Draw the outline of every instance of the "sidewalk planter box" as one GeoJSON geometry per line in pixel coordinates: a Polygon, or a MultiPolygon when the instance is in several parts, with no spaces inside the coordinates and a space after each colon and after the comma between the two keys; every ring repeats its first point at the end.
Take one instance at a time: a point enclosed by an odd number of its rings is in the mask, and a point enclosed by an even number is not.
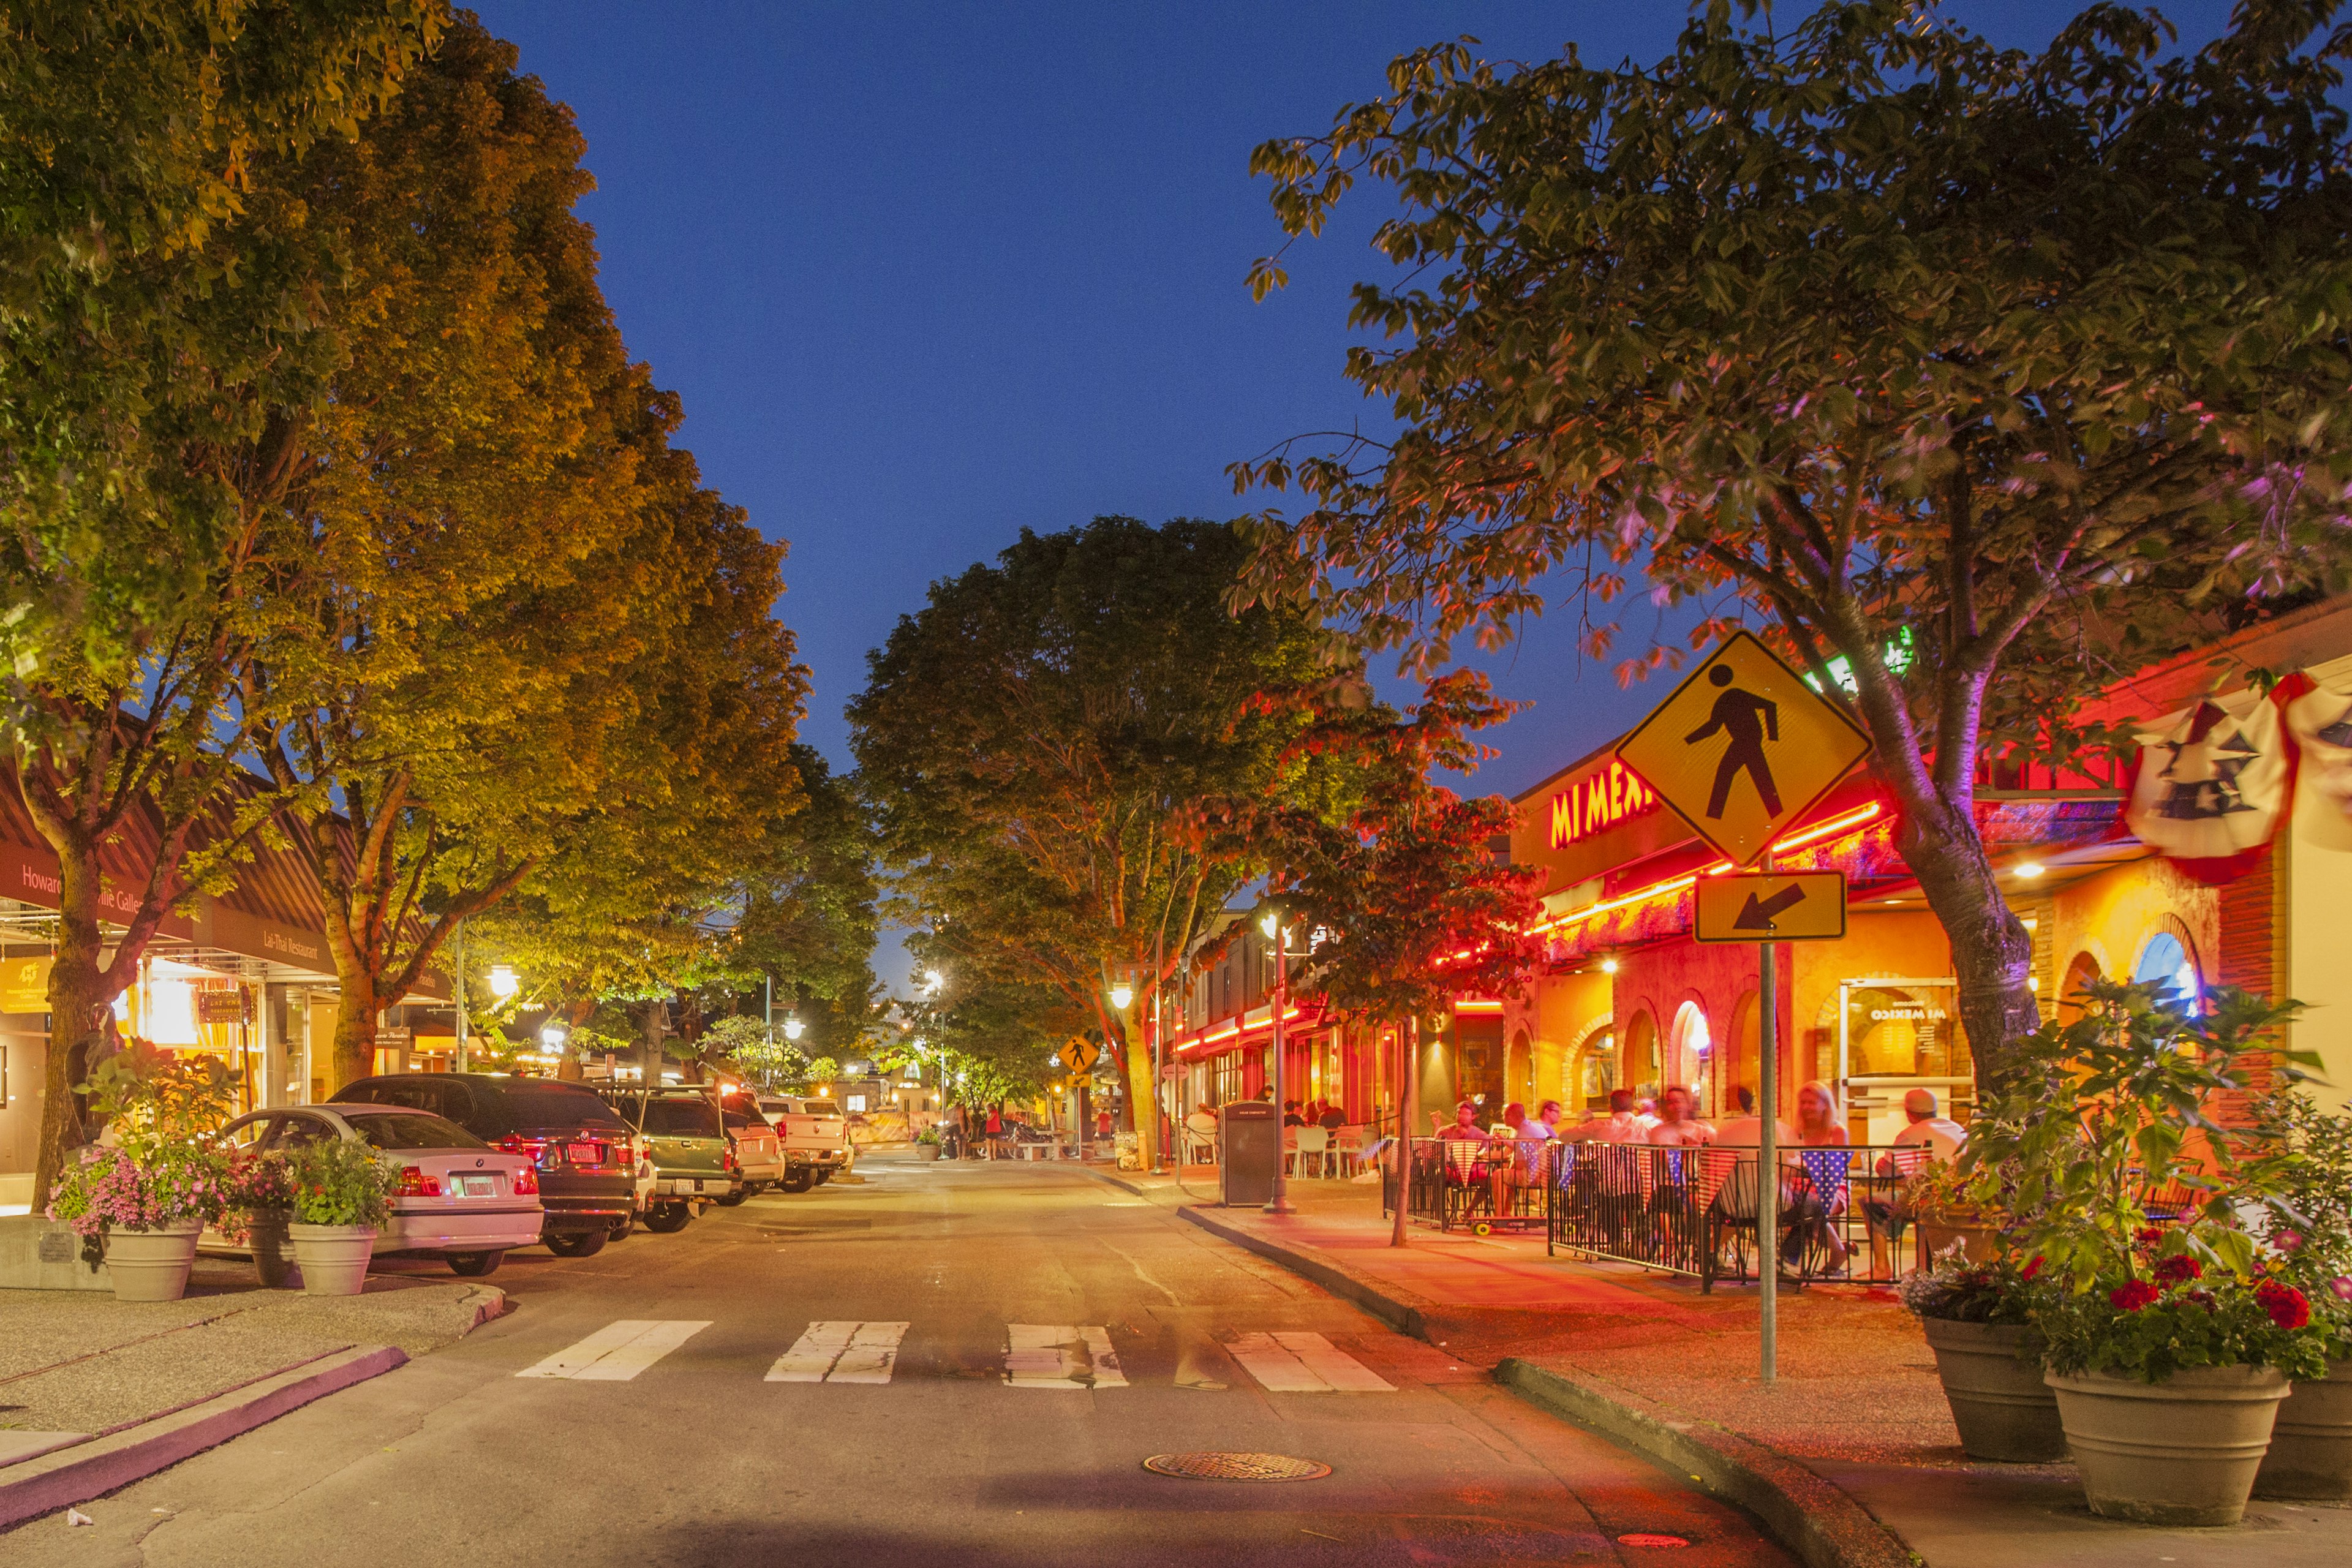
{"type": "Polygon", "coordinates": [[[1936,1355],[1937,1371],[1965,1452],[1972,1458],[2010,1463],[2045,1463],[2064,1459],[2067,1450],[2066,1435],[2061,1422],[2056,1396],[2037,1363],[2020,1359],[2024,1327],[1922,1318],[1919,1324],[1936,1355]]]}
{"type": "Polygon", "coordinates": [[[373,1226],[316,1225],[296,1222],[289,1225],[296,1264],[301,1271],[305,1294],[343,1296],[362,1293],[377,1232],[373,1226]]]}
{"type": "Polygon", "coordinates": [[[204,1223],[199,1216],[190,1216],[165,1226],[151,1228],[109,1227],[105,1241],[107,1267],[116,1300],[125,1301],[170,1301],[183,1298],[204,1223]]]}
{"type": "Polygon", "coordinates": [[[940,1145],[935,1142],[918,1142],[915,1147],[919,1159],[922,1161],[937,1161],[940,1156],[940,1145]]]}
{"type": "Polygon", "coordinates": [[[2231,1366],[2186,1369],[2156,1384],[2109,1373],[2047,1373],[2091,1510],[2102,1516],[2165,1526],[2217,1526],[2239,1523],[2288,1385],[2284,1374],[2270,1367],[2231,1366]]]}
{"type": "Polygon", "coordinates": [[[2352,1359],[2333,1361],[2324,1382],[2294,1382],[2278,1412],[2270,1444],[2256,1478],[2253,1494],[2261,1498],[2296,1500],[2352,1501],[2352,1359]]]}

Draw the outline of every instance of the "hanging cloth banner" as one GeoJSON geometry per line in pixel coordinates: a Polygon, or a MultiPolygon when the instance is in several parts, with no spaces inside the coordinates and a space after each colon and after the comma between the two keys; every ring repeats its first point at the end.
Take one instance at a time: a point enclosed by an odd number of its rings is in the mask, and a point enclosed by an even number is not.
{"type": "Polygon", "coordinates": [[[2136,837],[2198,880],[2214,885],[2237,879],[2253,867],[2282,820],[2293,785],[2295,758],[2276,703],[2252,691],[2222,702],[2207,700],[2137,737],[2141,749],[2126,820],[2136,837]]]}
{"type": "Polygon", "coordinates": [[[2322,683],[2305,672],[2282,681],[2277,695],[2284,703],[2288,728],[2300,752],[2301,779],[2340,813],[2352,817],[2352,673],[2337,675],[2322,683]]]}

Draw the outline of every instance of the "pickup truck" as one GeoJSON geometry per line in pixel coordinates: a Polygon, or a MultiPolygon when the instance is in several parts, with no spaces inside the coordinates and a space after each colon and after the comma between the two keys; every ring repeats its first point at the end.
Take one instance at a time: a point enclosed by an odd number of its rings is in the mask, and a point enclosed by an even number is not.
{"type": "Polygon", "coordinates": [[[783,1146],[787,1172],[781,1190],[794,1193],[805,1192],[851,1166],[854,1157],[845,1122],[837,1107],[826,1100],[761,1095],[757,1101],[760,1111],[775,1128],[783,1146]]]}

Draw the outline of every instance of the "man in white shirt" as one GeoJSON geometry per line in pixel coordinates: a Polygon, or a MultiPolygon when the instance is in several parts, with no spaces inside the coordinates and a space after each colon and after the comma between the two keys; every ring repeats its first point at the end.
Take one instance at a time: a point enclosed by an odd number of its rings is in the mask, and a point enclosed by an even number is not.
{"type": "Polygon", "coordinates": [[[1659,1102],[1660,1115],[1657,1124],[1648,1131],[1646,1141],[1653,1145],[1670,1146],[1696,1146],[1712,1142],[1716,1133],[1712,1126],[1692,1116],[1692,1097],[1688,1089],[1678,1085],[1669,1085],[1662,1092],[1659,1102]]]}
{"type": "Polygon", "coordinates": [[[1559,1134],[1563,1140],[1622,1144],[1645,1142],[1649,1121],[1634,1110],[1634,1095],[1630,1089],[1617,1089],[1610,1095],[1610,1112],[1606,1116],[1591,1120],[1559,1134]]]}
{"type": "MultiPolygon", "coordinates": [[[[1894,1146],[1898,1148],[1925,1145],[1931,1151],[1931,1158],[1939,1163],[1956,1161],[1966,1142],[1967,1129],[1941,1116],[1936,1091],[1922,1086],[1910,1089],[1905,1096],[1905,1110],[1909,1124],[1895,1136],[1894,1146]]],[[[1882,1160],[1881,1170],[1891,1171],[1896,1167],[1891,1155],[1882,1160]]]]}

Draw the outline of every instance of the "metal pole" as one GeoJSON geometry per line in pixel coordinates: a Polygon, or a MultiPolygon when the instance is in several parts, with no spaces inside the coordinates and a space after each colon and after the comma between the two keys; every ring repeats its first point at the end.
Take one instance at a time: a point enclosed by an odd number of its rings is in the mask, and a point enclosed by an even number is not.
{"type": "Polygon", "coordinates": [[[1285,1057],[1284,1013],[1286,998],[1286,931],[1278,906],[1276,912],[1276,977],[1272,1007],[1273,1097],[1276,1121],[1276,1163],[1270,1197],[1263,1211],[1269,1214],[1286,1215],[1297,1212],[1287,1199],[1286,1162],[1283,1141],[1286,1080],[1285,1057]]]}
{"type": "Polygon", "coordinates": [[[1777,1283],[1779,1269],[1780,1173],[1777,1132],[1778,1089],[1776,943],[1759,943],[1759,1209],[1760,1337],[1760,1375],[1763,1384],[1771,1385],[1777,1378],[1777,1283]]]}
{"type": "Polygon", "coordinates": [[[469,1035],[464,948],[465,923],[462,917],[456,922],[453,938],[455,977],[456,1041],[456,1068],[461,1073],[469,1069],[469,1035]]]}

